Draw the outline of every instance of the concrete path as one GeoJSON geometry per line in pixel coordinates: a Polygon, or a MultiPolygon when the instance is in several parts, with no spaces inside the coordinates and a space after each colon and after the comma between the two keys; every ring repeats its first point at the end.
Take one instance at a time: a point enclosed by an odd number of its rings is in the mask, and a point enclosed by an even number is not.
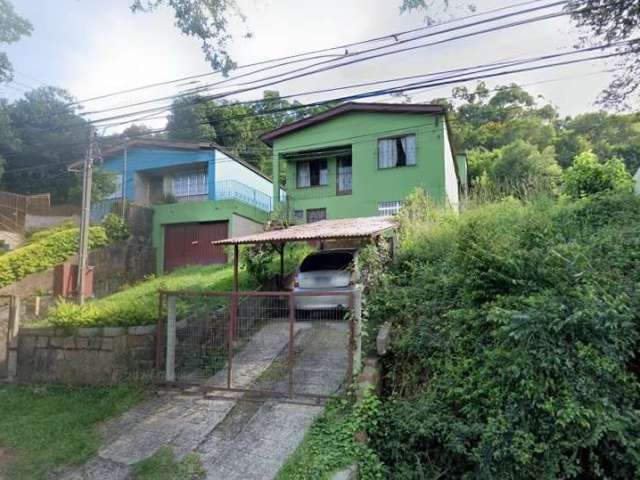
{"type": "MultiPolygon", "coordinates": [[[[239,480],[262,479],[273,479],[288,457],[295,451],[309,426],[322,410],[322,406],[285,403],[269,400],[259,402],[242,400],[242,394],[224,393],[225,399],[213,399],[173,394],[152,399],[131,410],[124,415],[107,423],[103,428],[107,441],[96,457],[80,468],[62,477],[66,480],[119,480],[128,478],[132,465],[150,456],[163,446],[170,446],[179,458],[194,450],[201,458],[209,479],[239,480]]],[[[329,395],[339,388],[345,377],[348,333],[346,324],[330,323],[300,322],[296,326],[294,384],[295,392],[329,395]]],[[[287,357],[287,335],[282,335],[282,329],[289,326],[284,322],[275,322],[261,329],[234,358],[232,384],[236,388],[261,388],[287,391],[289,382],[287,370],[282,366],[287,357]]],[[[213,376],[208,383],[217,386],[223,379],[226,386],[226,369],[213,376]]]]}

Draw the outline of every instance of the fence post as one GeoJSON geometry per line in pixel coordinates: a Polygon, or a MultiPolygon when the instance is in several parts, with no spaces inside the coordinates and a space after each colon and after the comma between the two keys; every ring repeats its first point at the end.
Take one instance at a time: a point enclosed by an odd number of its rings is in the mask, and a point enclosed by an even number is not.
{"type": "Polygon", "coordinates": [[[20,325],[20,296],[12,296],[11,300],[9,318],[8,341],[9,348],[7,369],[8,373],[8,378],[11,382],[17,375],[18,351],[18,337],[20,325]]]}
{"type": "Polygon", "coordinates": [[[176,297],[173,295],[167,295],[167,323],[166,346],[166,361],[165,380],[168,382],[175,382],[175,358],[176,336],[176,297]]]}
{"type": "Polygon", "coordinates": [[[353,358],[354,371],[356,372],[360,371],[362,364],[362,337],[361,333],[362,323],[362,289],[358,285],[353,294],[353,324],[354,342],[352,354],[353,358]]]}
{"type": "Polygon", "coordinates": [[[294,385],[294,378],[293,374],[294,364],[294,325],[296,320],[295,315],[295,307],[294,292],[290,291],[288,294],[289,316],[289,327],[288,350],[288,376],[289,386],[288,391],[289,397],[293,397],[294,385]]]}

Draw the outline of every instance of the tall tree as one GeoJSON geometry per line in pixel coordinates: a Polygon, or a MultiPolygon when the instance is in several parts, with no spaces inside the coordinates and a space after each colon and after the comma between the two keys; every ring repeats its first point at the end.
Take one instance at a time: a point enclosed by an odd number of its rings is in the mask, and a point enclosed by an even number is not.
{"type": "Polygon", "coordinates": [[[581,39],[583,44],[605,44],[620,42],[628,42],[615,47],[616,51],[621,54],[619,62],[623,70],[617,74],[609,86],[602,94],[600,98],[601,103],[608,107],[621,108],[635,94],[640,93],[640,17],[640,2],[636,0],[570,0],[566,8],[572,13],[572,18],[581,29],[585,32],[581,39]]]}
{"type": "MultiPolygon", "coordinates": [[[[229,18],[237,18],[244,22],[245,17],[235,0],[134,0],[130,7],[133,12],[150,12],[165,4],[174,11],[175,24],[185,35],[195,37],[201,41],[201,47],[207,59],[214,70],[221,70],[225,74],[236,66],[228,51],[228,45],[232,39],[232,35],[229,30],[229,18]]],[[[251,37],[250,33],[246,32],[244,37],[251,37]]]]}
{"type": "MultiPolygon", "coordinates": [[[[20,16],[15,10],[12,4],[7,0],[0,0],[0,44],[8,44],[16,42],[24,36],[29,36],[33,28],[30,22],[26,19],[20,16]]],[[[4,82],[13,79],[13,69],[6,52],[0,52],[0,82],[4,82]]]]}
{"type": "Polygon", "coordinates": [[[7,170],[3,179],[4,188],[19,193],[34,193],[51,192],[55,201],[62,202],[67,201],[70,186],[77,182],[76,176],[66,171],[66,165],[78,159],[82,158],[86,149],[88,128],[87,123],[70,104],[75,100],[66,90],[53,87],[42,87],[26,93],[24,97],[11,104],[4,104],[4,109],[11,126],[11,133],[7,141],[0,134],[0,154],[7,159],[7,170]]]}

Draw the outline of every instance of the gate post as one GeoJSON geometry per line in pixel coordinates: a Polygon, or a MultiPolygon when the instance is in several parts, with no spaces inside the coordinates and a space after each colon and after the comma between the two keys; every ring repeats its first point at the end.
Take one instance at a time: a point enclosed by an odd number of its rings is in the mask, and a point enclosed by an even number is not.
{"type": "Polygon", "coordinates": [[[353,318],[352,322],[353,348],[351,353],[353,356],[353,366],[355,372],[359,372],[362,365],[362,337],[361,333],[362,323],[362,290],[360,286],[357,286],[353,294],[353,318]]]}
{"type": "Polygon", "coordinates": [[[288,305],[289,313],[288,317],[289,321],[288,346],[288,391],[289,397],[293,397],[294,381],[293,373],[294,363],[294,325],[296,320],[295,315],[295,305],[294,294],[293,290],[288,293],[288,305]]]}
{"type": "Polygon", "coordinates": [[[175,295],[169,295],[167,297],[167,323],[166,346],[166,359],[165,380],[168,382],[175,382],[175,358],[176,336],[176,299],[175,295]]]}
{"type": "Polygon", "coordinates": [[[9,318],[8,341],[8,360],[7,368],[8,378],[10,381],[14,380],[17,375],[18,351],[18,337],[20,325],[20,308],[21,300],[19,296],[12,296],[11,298],[9,318]]]}

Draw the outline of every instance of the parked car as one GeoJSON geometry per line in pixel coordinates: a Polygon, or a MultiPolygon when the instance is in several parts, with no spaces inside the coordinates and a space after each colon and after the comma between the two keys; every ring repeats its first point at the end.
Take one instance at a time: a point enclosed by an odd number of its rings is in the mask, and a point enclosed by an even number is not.
{"type": "MultiPolygon", "coordinates": [[[[302,262],[296,274],[294,281],[294,293],[317,292],[343,292],[348,293],[354,291],[357,280],[354,268],[357,253],[357,249],[334,249],[315,252],[307,256],[302,262]]],[[[296,310],[310,311],[347,308],[349,304],[349,295],[334,295],[308,296],[294,296],[296,310]]]]}

